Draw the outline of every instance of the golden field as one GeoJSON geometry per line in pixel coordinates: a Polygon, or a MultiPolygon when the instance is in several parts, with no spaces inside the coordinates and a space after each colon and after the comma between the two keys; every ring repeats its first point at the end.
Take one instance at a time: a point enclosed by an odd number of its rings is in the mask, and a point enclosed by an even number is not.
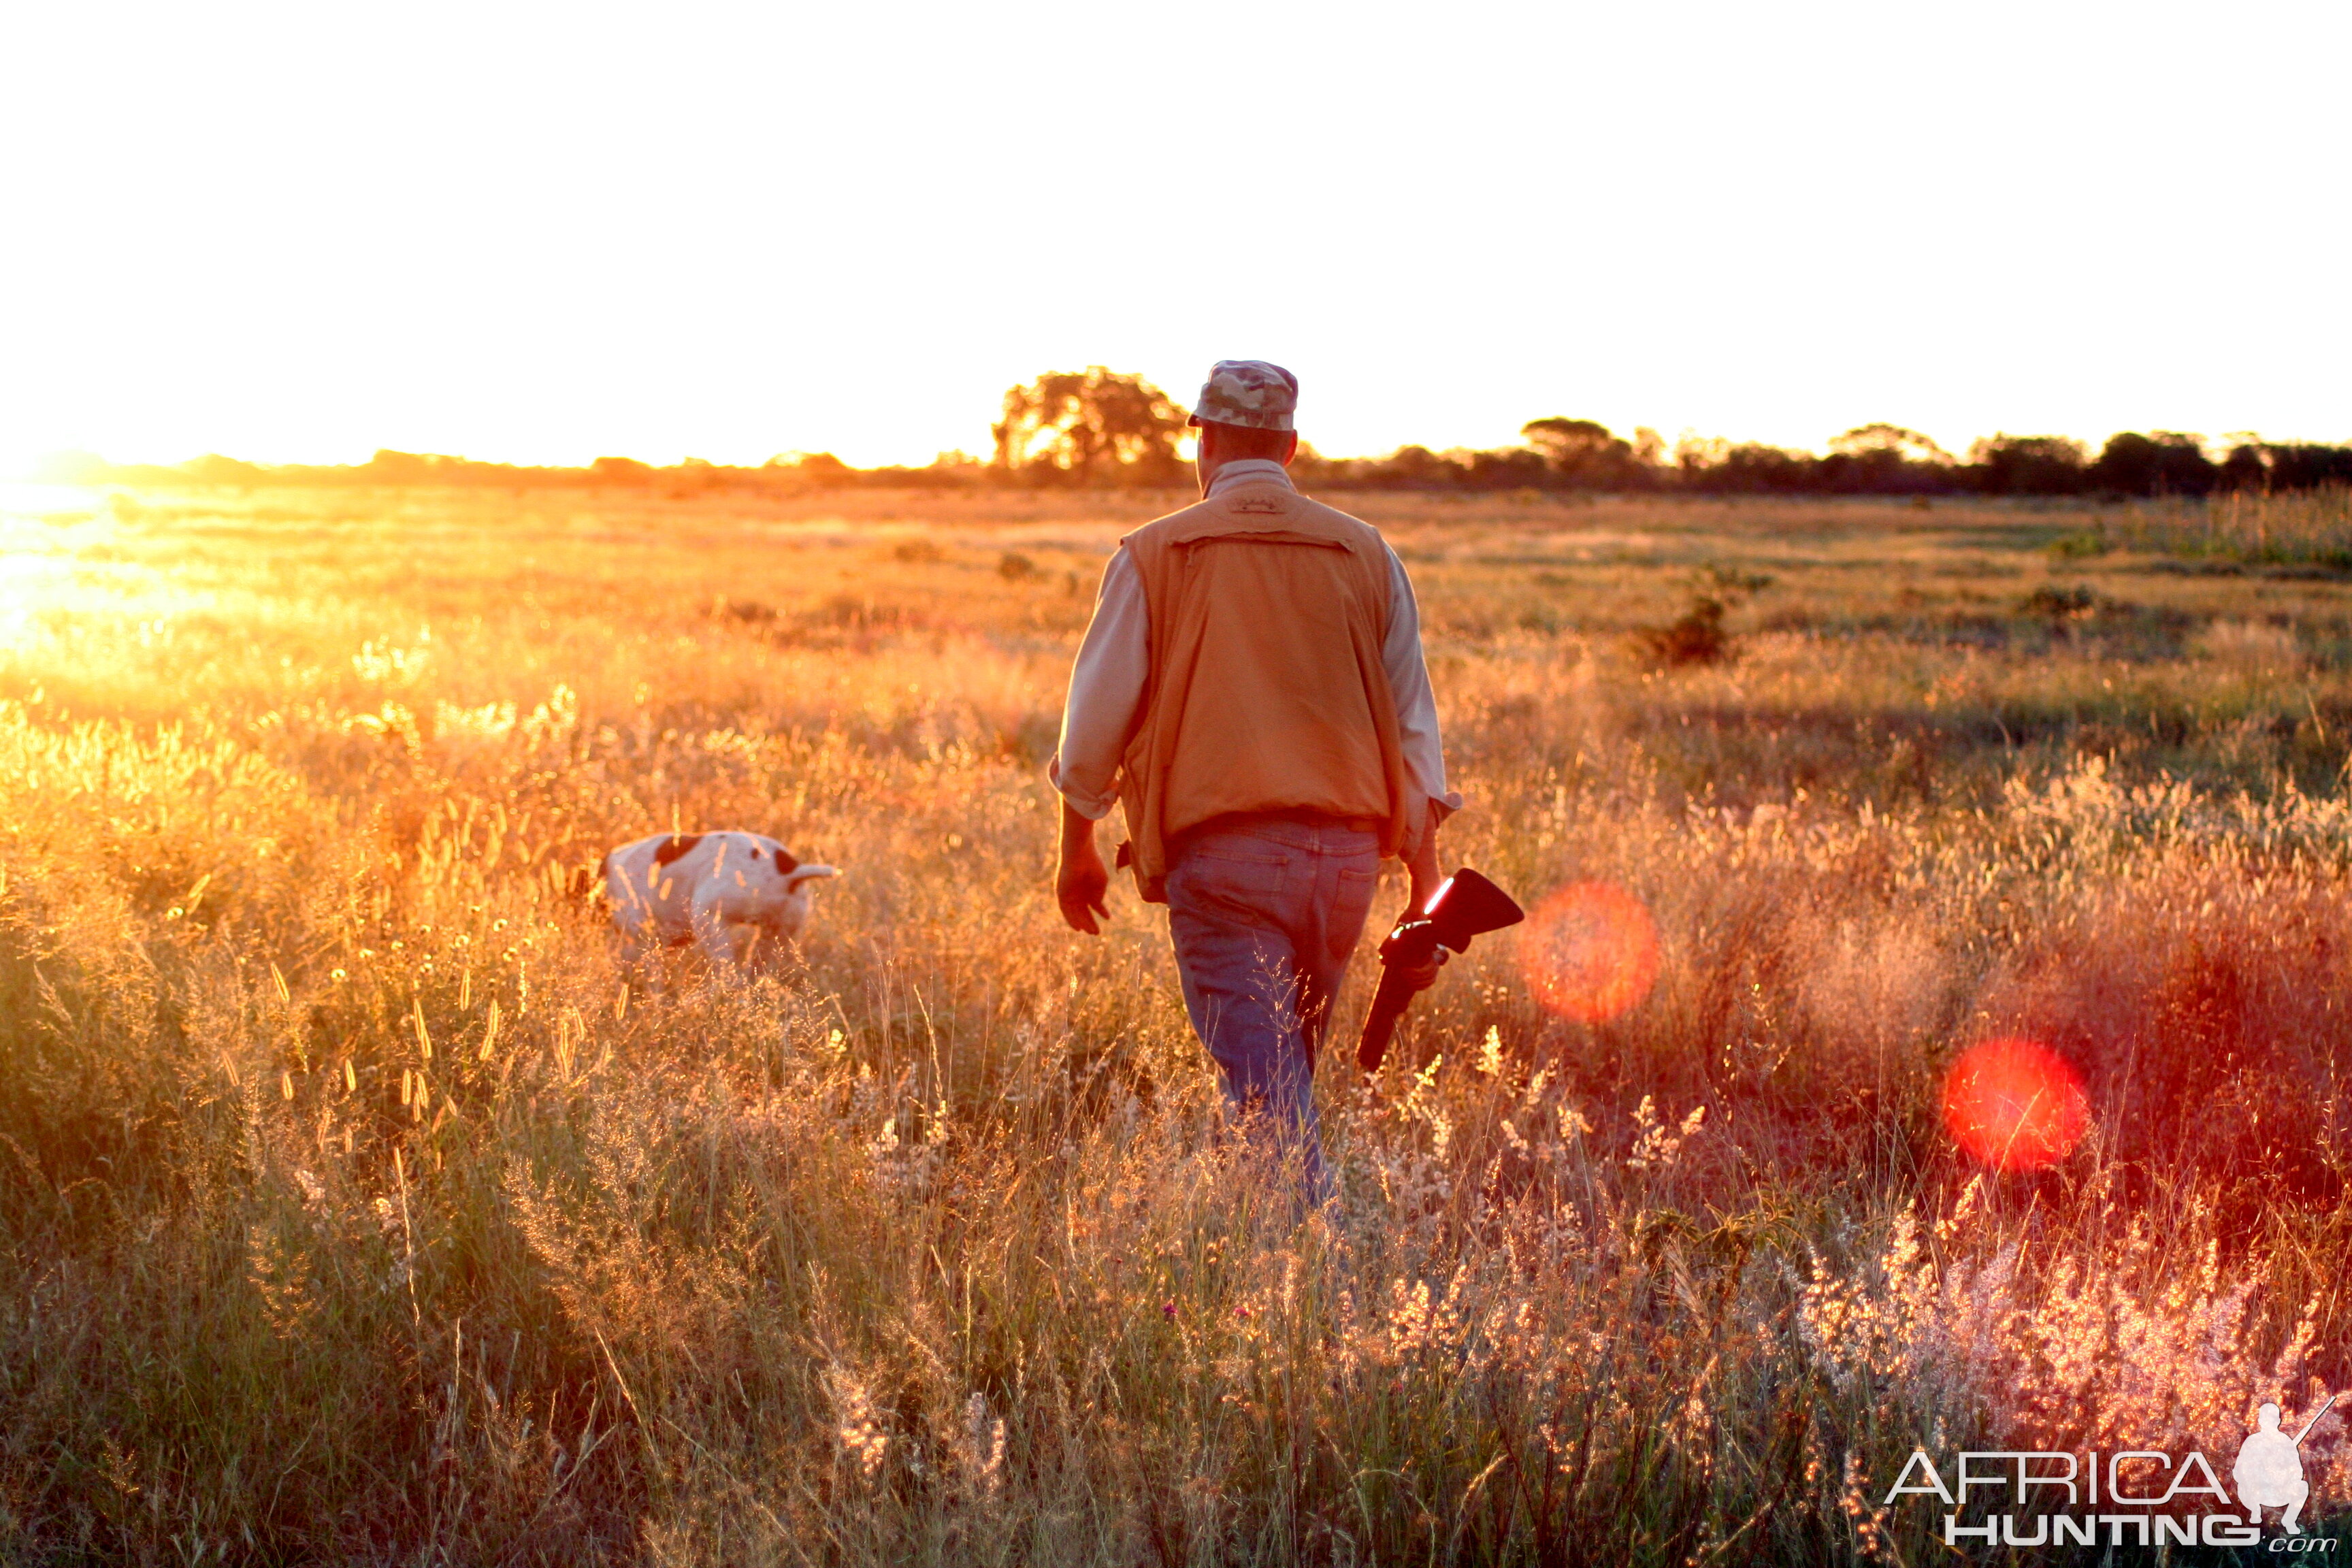
{"type": "MultiPolygon", "coordinates": [[[[2262,1397],[2300,1413],[2352,1380],[2347,1067],[2352,1064],[2352,582],[2173,548],[2161,518],[1948,505],[1333,497],[1384,528],[1413,570],[1463,813],[1444,848],[1523,896],[1605,880],[1642,901],[1660,935],[1655,984],[1619,1017],[1583,1024],[1540,1005],[1523,932],[1482,940],[1423,1002],[1376,1085],[1328,1050],[1319,1089],[1340,1197],[1303,1226],[1233,1162],[1157,914],[1119,884],[1105,940],[1069,933],[1049,896],[1055,805],[1042,771],[1102,559],[1174,495],[415,490],[116,492],[0,520],[0,1545],[22,1562],[1231,1563],[1930,1562],[1947,1555],[1934,1500],[1880,1502],[1913,1448],[2234,1450],[2262,1397]],[[839,867],[797,963],[633,993],[576,876],[612,845],[667,828],[751,827],[839,867]],[[1944,1070],[1971,1043],[2037,1039],[2083,1075],[2089,1131],[2051,1170],[1985,1175],[1955,1149],[1937,1111],[1944,1070]],[[1701,595],[1724,605],[1728,658],[1673,665],[1650,652],[1701,595]]],[[[2340,1414],[2305,1445],[2318,1516],[2352,1500],[2340,1414]]],[[[1344,999],[1342,1035],[1369,994],[1368,950],[1344,999]]]]}

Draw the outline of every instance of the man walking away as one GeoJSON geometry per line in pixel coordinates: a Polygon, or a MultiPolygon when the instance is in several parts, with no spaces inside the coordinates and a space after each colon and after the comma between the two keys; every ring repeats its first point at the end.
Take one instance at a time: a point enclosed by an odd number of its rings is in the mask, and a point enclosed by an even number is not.
{"type": "Polygon", "coordinates": [[[1056,900],[1073,928],[1095,935],[1109,882],[1093,827],[1118,802],[1129,834],[1120,852],[1146,901],[1166,902],[1189,1018],[1220,1070],[1230,1111],[1260,1120],[1316,1203],[1330,1193],[1316,1129],[1311,1068],[1333,994],[1368,916],[1382,857],[1403,858],[1417,908],[1437,889],[1435,829],[1461,801],[1448,790],[1414,596],[1400,559],[1370,525],[1301,496],[1286,471],[1297,452],[1295,376],[1264,361],[1219,361],[1194,407],[1202,501],[1129,534],[1109,563],[1073,672],[1052,778],[1065,803],[1056,900]]]}

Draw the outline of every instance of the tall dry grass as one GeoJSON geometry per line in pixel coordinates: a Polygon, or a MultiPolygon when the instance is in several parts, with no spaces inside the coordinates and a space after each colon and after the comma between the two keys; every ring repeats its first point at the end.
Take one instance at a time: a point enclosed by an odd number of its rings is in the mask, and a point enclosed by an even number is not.
{"type": "MultiPolygon", "coordinates": [[[[1303,1225],[1226,1142],[1154,913],[1123,896],[1105,941],[1067,934],[1046,896],[1054,804],[1038,773],[1095,571],[1138,500],[853,498],[873,516],[412,493],[395,497],[151,496],[6,528],[0,657],[0,1533],[27,1560],[1220,1563],[1928,1561],[1940,1518],[1879,1500],[1912,1447],[2201,1446],[2226,1456],[2262,1397],[2301,1409],[2345,1381],[2345,1088],[2352,815],[2340,784],[2352,718],[2333,589],[2124,575],[2036,597],[2048,520],[1886,510],[1391,505],[1381,520],[1415,563],[1465,813],[1448,849],[1527,895],[1599,878],[1637,895],[1663,934],[1656,987],[1623,1017],[1586,1026],[1545,1012],[1498,939],[1451,967],[1376,1086],[1329,1061],[1320,1084],[1340,1196],[1303,1225]],[[633,992],[571,878],[609,845],[675,825],[756,826],[846,868],[788,974],[633,992]],[[2044,1039],[2082,1070],[2095,1114],[2084,1146],[2041,1176],[1979,1176],[1937,1123],[1940,1069],[1971,1040],[2007,1033],[2044,1039]],[[1760,578],[1727,666],[1654,671],[1629,636],[1730,565],[1760,578]]],[[[2307,1465],[2324,1510],[2352,1495],[2341,1422],[2329,1418],[2307,1465]]]]}
{"type": "Polygon", "coordinates": [[[2204,500],[2158,501],[2130,506],[2112,526],[2114,540],[2128,547],[2253,563],[2316,565],[2339,570],[2352,565],[2352,488],[2339,484],[2278,493],[2236,490],[2204,500]]]}

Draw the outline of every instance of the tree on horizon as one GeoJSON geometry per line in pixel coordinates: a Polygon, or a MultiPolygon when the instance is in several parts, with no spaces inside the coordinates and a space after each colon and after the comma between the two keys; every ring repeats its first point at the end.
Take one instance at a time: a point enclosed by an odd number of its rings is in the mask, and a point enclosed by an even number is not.
{"type": "Polygon", "coordinates": [[[1027,385],[1012,387],[1004,395],[1002,419],[991,427],[994,441],[993,467],[1007,473],[1066,483],[1171,484],[1182,478],[1177,448],[1187,426],[1187,413],[1163,392],[1139,376],[1094,365],[1080,373],[1047,372],[1027,385]]]}

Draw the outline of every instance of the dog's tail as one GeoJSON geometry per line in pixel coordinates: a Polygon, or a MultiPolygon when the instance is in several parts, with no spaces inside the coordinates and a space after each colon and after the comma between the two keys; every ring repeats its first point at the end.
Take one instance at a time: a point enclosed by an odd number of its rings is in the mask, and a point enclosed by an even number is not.
{"type": "Polygon", "coordinates": [[[607,851],[593,872],[584,867],[577,867],[573,869],[566,890],[571,899],[580,901],[590,901],[606,886],[612,855],[607,851]]]}

